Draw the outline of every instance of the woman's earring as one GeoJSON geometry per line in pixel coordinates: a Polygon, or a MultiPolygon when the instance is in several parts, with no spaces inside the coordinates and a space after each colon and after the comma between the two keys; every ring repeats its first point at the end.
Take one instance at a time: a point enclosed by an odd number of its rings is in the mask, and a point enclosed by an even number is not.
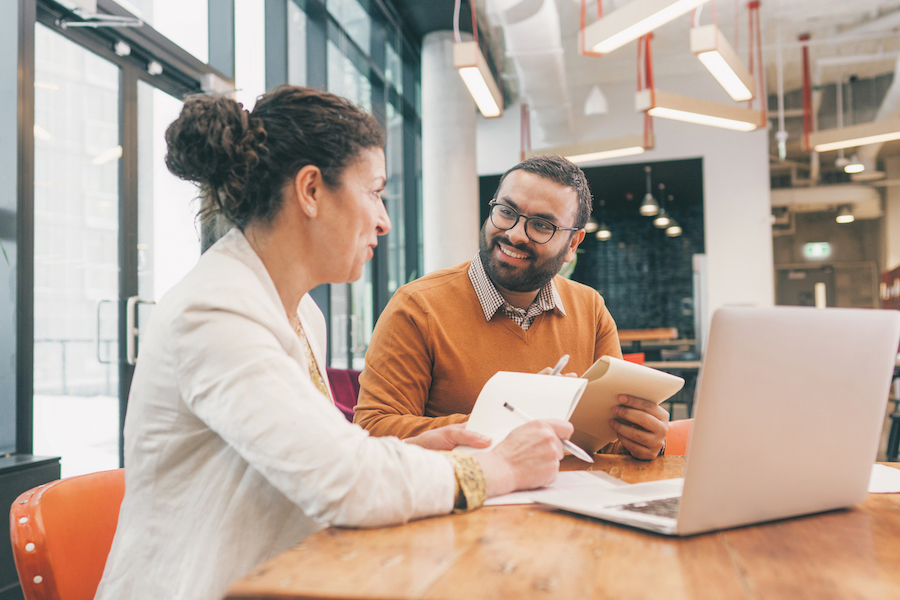
{"type": "Polygon", "coordinates": [[[307,211],[310,216],[315,216],[315,209],[313,206],[309,206],[309,204],[306,208],[307,211]]]}

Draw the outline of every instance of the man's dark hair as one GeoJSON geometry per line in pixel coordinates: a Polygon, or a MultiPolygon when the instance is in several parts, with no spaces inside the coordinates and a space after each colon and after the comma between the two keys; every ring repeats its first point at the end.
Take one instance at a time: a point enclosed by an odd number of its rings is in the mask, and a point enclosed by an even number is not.
{"type": "Polygon", "coordinates": [[[527,159],[511,168],[503,174],[494,195],[495,200],[506,177],[513,171],[522,170],[565,186],[573,188],[577,193],[578,203],[574,227],[580,228],[584,227],[590,216],[592,209],[592,196],[584,172],[575,164],[563,157],[555,155],[539,155],[527,159]]]}

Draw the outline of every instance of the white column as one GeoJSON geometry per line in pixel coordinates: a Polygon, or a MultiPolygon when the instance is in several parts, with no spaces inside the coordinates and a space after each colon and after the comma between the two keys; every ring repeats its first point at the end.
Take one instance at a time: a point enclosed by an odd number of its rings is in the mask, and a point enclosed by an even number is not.
{"type": "Polygon", "coordinates": [[[427,34],[423,40],[421,90],[422,112],[423,208],[424,273],[452,266],[471,259],[477,250],[480,224],[478,179],[476,157],[476,106],[453,65],[453,34],[447,30],[427,34]]]}
{"type": "MultiPolygon", "coordinates": [[[[885,197],[885,259],[882,270],[888,271],[900,266],[900,186],[887,186],[885,197]]],[[[900,158],[893,157],[885,159],[885,168],[887,179],[892,180],[900,179],[900,158]]]]}

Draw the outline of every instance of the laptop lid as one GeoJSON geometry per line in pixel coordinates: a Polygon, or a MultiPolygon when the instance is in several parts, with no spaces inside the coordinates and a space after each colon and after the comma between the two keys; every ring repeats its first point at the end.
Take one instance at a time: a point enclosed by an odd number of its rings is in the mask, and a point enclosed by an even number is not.
{"type": "Polygon", "coordinates": [[[677,527],[678,534],[686,535],[850,506],[866,499],[868,481],[879,443],[900,336],[900,311],[861,309],[822,309],[795,307],[754,308],[725,307],[714,314],[704,363],[700,374],[697,410],[677,527]]]}

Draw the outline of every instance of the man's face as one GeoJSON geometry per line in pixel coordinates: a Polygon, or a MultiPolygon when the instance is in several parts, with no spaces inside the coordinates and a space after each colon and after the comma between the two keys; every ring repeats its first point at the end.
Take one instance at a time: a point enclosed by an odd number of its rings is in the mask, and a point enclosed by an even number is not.
{"type": "Polygon", "coordinates": [[[556,275],[564,263],[573,259],[578,245],[584,236],[583,230],[577,232],[557,231],[549,242],[542,244],[534,243],[525,233],[525,217],[540,217],[560,227],[574,227],[578,203],[577,191],[571,188],[522,170],[516,170],[507,175],[497,193],[496,201],[512,208],[523,216],[513,228],[505,231],[496,228],[488,217],[480,235],[480,256],[487,273],[496,286],[515,292],[530,292],[539,290],[556,275]]]}

